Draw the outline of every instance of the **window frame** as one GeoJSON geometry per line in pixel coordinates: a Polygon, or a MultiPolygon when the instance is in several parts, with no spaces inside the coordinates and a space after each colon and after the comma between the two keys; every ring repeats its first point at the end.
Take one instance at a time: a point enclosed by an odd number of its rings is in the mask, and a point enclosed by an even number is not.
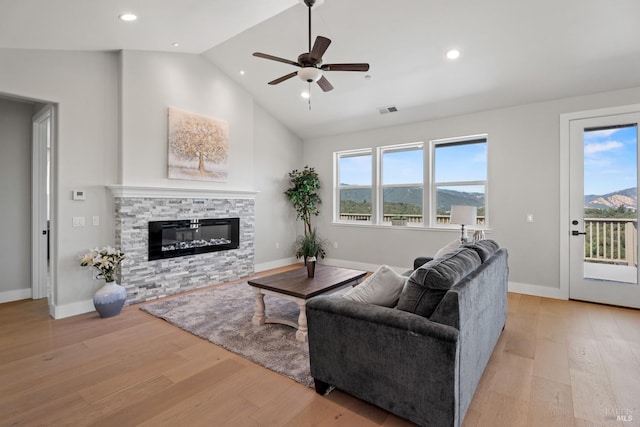
{"type": "Polygon", "coordinates": [[[373,148],[365,148],[361,149],[349,150],[334,152],[334,186],[333,184],[334,193],[333,197],[334,203],[334,214],[333,223],[353,224],[370,225],[375,225],[375,207],[377,203],[375,191],[375,157],[373,148]],[[341,204],[340,195],[343,189],[371,189],[371,212],[369,221],[362,221],[341,219],[341,214],[340,210],[341,204]],[[363,155],[371,155],[371,185],[348,185],[344,186],[340,184],[340,159],[347,157],[365,156],[363,155]]]}
{"type": "Polygon", "coordinates": [[[390,221],[385,223],[384,218],[384,190],[387,188],[402,187],[422,187],[422,222],[407,224],[410,226],[424,227],[426,223],[425,220],[425,205],[425,174],[427,162],[426,163],[425,146],[426,144],[422,141],[382,146],[377,148],[377,177],[375,189],[379,203],[376,203],[377,220],[376,225],[391,225],[390,221]],[[402,184],[383,184],[384,164],[384,153],[389,152],[409,151],[422,149],[422,167],[423,171],[422,178],[422,182],[413,184],[408,183],[402,184]]]}
{"type": "Polygon", "coordinates": [[[429,142],[419,141],[381,146],[339,151],[334,152],[333,195],[333,223],[341,225],[356,225],[370,227],[392,227],[390,222],[384,222],[384,189],[395,187],[423,187],[423,193],[422,222],[410,224],[405,228],[424,229],[453,229],[459,226],[448,224],[437,224],[437,187],[479,185],[484,186],[484,225],[474,225],[474,228],[488,230],[490,223],[489,194],[489,152],[490,148],[489,137],[487,133],[464,136],[429,140],[429,142]],[[435,182],[436,164],[435,150],[438,146],[460,144],[470,144],[475,143],[484,143],[486,147],[486,180],[439,182],[435,182]],[[405,151],[422,148],[423,154],[423,180],[421,184],[391,184],[383,185],[382,181],[383,173],[383,156],[385,152],[398,151],[405,151]],[[343,189],[371,189],[371,213],[368,221],[352,220],[341,219],[340,205],[340,194],[343,189]],[[353,157],[363,155],[371,155],[371,185],[340,185],[340,160],[345,157],[353,157]]]}
{"type": "Polygon", "coordinates": [[[478,134],[461,137],[438,139],[430,141],[430,182],[429,201],[431,206],[429,223],[432,228],[458,228],[457,225],[437,223],[437,189],[440,187],[453,187],[479,185],[484,186],[484,225],[473,225],[474,228],[488,229],[489,225],[489,143],[488,134],[478,134]],[[487,160],[486,180],[455,181],[436,182],[436,159],[435,152],[438,147],[446,146],[475,144],[473,143],[482,143],[486,144],[487,155],[486,162],[487,160]]]}

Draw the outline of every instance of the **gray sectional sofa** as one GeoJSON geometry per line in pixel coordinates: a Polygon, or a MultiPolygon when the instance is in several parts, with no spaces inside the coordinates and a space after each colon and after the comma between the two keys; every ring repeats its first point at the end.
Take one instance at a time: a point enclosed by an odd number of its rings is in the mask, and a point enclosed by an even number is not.
{"type": "Polygon", "coordinates": [[[508,252],[489,239],[451,251],[421,266],[411,273],[401,292],[397,306],[393,308],[353,301],[338,295],[320,296],[307,301],[311,374],[315,380],[317,393],[323,394],[332,386],[423,426],[460,426],[463,420],[483,372],[506,322],[507,310],[508,252]]]}

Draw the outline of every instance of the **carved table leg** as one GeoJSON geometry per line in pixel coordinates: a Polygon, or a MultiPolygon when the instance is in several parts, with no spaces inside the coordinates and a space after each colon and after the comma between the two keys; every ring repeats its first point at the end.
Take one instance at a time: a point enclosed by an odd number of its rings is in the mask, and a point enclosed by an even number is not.
{"type": "Polygon", "coordinates": [[[265,324],[265,313],[264,294],[262,294],[259,288],[252,288],[256,296],[255,305],[254,304],[255,310],[252,320],[252,324],[260,326],[265,324]]]}
{"type": "Polygon", "coordinates": [[[303,342],[307,342],[308,330],[307,323],[306,308],[305,301],[300,302],[302,303],[298,303],[300,311],[298,322],[298,329],[296,332],[296,339],[303,342]]]}

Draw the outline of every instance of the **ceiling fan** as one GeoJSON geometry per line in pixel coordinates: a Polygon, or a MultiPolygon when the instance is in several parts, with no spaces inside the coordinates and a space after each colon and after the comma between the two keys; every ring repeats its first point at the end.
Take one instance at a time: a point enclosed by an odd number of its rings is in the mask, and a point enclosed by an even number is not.
{"type": "Polygon", "coordinates": [[[325,93],[335,89],[322,73],[326,71],[352,71],[365,72],[369,70],[369,64],[363,63],[322,64],[322,57],[332,41],[324,36],[317,36],[312,48],[311,43],[311,10],[317,0],[303,0],[308,8],[308,17],[309,22],[308,41],[309,51],[298,56],[297,62],[267,54],[259,52],[253,53],[253,56],[280,62],[300,67],[300,70],[285,75],[269,82],[268,85],[275,85],[287,80],[297,75],[302,80],[310,83],[316,82],[325,93]]]}

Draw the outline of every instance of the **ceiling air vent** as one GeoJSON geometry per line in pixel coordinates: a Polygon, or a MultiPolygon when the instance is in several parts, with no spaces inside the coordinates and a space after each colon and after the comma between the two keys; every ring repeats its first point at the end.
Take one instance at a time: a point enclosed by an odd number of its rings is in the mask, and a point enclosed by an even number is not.
{"type": "Polygon", "coordinates": [[[388,106],[384,107],[380,107],[378,108],[378,112],[381,114],[386,114],[391,113],[399,111],[398,110],[396,106],[388,106]]]}

